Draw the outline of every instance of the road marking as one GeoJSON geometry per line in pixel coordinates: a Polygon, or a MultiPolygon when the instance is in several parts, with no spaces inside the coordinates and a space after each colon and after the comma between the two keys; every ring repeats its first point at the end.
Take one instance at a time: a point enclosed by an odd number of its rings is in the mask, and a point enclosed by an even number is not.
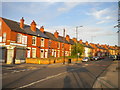
{"type": "Polygon", "coordinates": [[[66,73],[68,72],[62,72],[64,73],[60,73],[56,75],[46,77],[46,78],[33,82],[23,86],[19,87],[15,89],[12,90],[16,90],[22,88],[28,87],[32,85],[36,84],[43,81],[56,77],[66,73]]]}
{"type": "Polygon", "coordinates": [[[33,82],[23,86],[19,87],[15,89],[12,90],[16,90],[21,88],[25,88],[38,83],[52,78],[59,76],[68,72],[80,69],[80,68],[76,69],[72,69],[66,72],[60,73],[56,75],[46,77],[46,78],[33,82]]]}

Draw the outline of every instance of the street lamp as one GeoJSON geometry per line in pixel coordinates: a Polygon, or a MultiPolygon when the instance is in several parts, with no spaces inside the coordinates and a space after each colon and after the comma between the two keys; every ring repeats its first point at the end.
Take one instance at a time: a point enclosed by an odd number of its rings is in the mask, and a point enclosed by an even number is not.
{"type": "MultiPolygon", "coordinates": [[[[76,42],[78,38],[78,28],[80,27],[84,27],[82,26],[76,26],[76,42]]],[[[78,52],[77,41],[76,43],[76,47],[77,59],[76,61],[78,61],[78,55],[79,57],[78,52]]]]}

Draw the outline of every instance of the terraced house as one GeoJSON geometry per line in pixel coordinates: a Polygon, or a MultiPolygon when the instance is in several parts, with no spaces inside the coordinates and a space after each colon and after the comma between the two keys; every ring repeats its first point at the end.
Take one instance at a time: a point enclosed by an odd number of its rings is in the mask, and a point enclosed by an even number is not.
{"type": "Polygon", "coordinates": [[[58,35],[60,34],[56,31],[53,33],[55,34],[45,31],[43,26],[42,25],[39,29],[35,26],[37,26],[36,22],[33,20],[30,25],[25,24],[24,22],[25,22],[24,18],[20,19],[20,22],[18,22],[11,20],[0,17],[0,50],[2,54],[1,56],[0,54],[0,61],[9,64],[24,63],[26,62],[26,58],[46,58],[53,57],[70,56],[71,54],[71,46],[77,42],[78,43],[83,44],[84,48],[84,53],[83,57],[94,56],[102,56],[110,54],[117,54],[118,51],[117,48],[106,45],[102,45],[92,44],[94,43],[89,44],[86,40],[85,44],[82,40],[78,41],[77,40],[76,38],[70,39],[70,37],[69,35],[63,36],[65,37],[58,35]]]}
{"type": "Polygon", "coordinates": [[[0,42],[1,46],[0,49],[2,52],[2,56],[0,58],[2,61],[8,64],[15,63],[21,63],[25,62],[25,59],[28,58],[47,58],[51,56],[55,57],[59,57],[64,55],[65,52],[65,56],[69,56],[71,53],[71,44],[69,40],[70,39],[68,35],[67,36],[63,38],[64,37],[57,35],[60,34],[56,31],[54,34],[44,31],[44,27],[42,25],[40,29],[36,28],[36,24],[37,25],[34,20],[33,20],[31,24],[29,25],[24,24],[24,18],[20,19],[20,23],[15,21],[9,20],[4,18],[0,18],[1,25],[2,27],[0,31],[1,33],[0,38],[0,42]]]}

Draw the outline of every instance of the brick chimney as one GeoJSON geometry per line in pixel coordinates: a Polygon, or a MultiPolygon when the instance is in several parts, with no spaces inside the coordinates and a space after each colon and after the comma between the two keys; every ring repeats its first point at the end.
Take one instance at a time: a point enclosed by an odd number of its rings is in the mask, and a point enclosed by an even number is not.
{"type": "Polygon", "coordinates": [[[66,35],[66,39],[69,43],[70,39],[69,35],[66,35]]]}
{"type": "Polygon", "coordinates": [[[59,34],[56,29],[56,33],[55,31],[54,35],[57,39],[59,34]]]}
{"type": "Polygon", "coordinates": [[[79,43],[82,44],[82,40],[80,39],[79,43]]]}
{"type": "Polygon", "coordinates": [[[87,41],[85,43],[88,47],[88,41],[87,41]]]}
{"type": "Polygon", "coordinates": [[[21,20],[20,18],[20,28],[22,28],[23,30],[24,26],[24,20],[23,16],[21,20]]]}
{"type": "Polygon", "coordinates": [[[76,38],[75,38],[72,39],[76,44],[77,40],[76,38]]]}
{"type": "Polygon", "coordinates": [[[43,32],[44,32],[44,26],[41,26],[40,31],[43,32]]]}
{"type": "Polygon", "coordinates": [[[34,20],[33,21],[31,24],[31,30],[35,32],[36,30],[36,24],[34,20]]]}

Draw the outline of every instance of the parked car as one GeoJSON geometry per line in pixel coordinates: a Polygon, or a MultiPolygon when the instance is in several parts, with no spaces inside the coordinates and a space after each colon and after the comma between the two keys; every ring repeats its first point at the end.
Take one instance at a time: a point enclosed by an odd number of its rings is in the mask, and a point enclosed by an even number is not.
{"type": "Polygon", "coordinates": [[[82,62],[87,62],[91,59],[88,57],[84,57],[82,60],[82,62]]]}
{"type": "Polygon", "coordinates": [[[104,59],[104,57],[102,56],[98,57],[101,59],[104,59]]]}
{"type": "Polygon", "coordinates": [[[120,60],[120,55],[113,55],[112,59],[115,60],[120,60]]]}
{"type": "Polygon", "coordinates": [[[100,57],[96,56],[92,58],[94,58],[94,60],[99,60],[99,58],[100,57]]]}
{"type": "Polygon", "coordinates": [[[89,57],[92,62],[94,59],[93,57],[89,57]]]}

